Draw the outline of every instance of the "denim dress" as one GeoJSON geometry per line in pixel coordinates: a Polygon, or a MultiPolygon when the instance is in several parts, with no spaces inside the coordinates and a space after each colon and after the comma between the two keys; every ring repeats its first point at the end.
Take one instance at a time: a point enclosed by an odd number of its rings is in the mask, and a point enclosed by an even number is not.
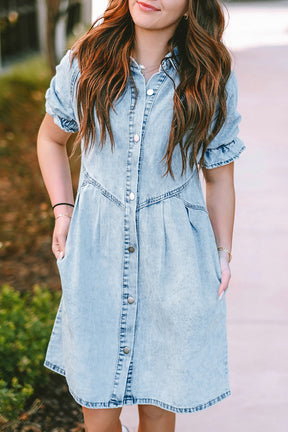
{"type": "MultiPolygon", "coordinates": [[[[125,91],[115,104],[115,111],[111,110],[110,116],[115,145],[112,153],[109,135],[103,148],[99,147],[100,127],[95,114],[96,138],[94,147],[85,155],[82,141],[81,169],[73,214],[67,238],[64,258],[57,260],[62,289],[62,295],[48,347],[44,366],[65,376],[72,396],[82,406],[90,408],[111,408],[135,404],[151,404],[176,413],[189,413],[208,408],[230,395],[226,324],[226,304],[225,295],[218,301],[218,291],[221,279],[221,268],[214,235],[197,172],[189,167],[181,177],[182,161],[179,146],[175,148],[172,159],[174,177],[164,176],[165,160],[161,162],[167,146],[173,113],[174,82],[179,85],[178,65],[169,52],[158,70],[146,83],[139,64],[131,57],[130,67],[138,93],[138,102],[130,77],[125,91]]],[[[77,84],[80,74],[78,61],[75,56],[70,69],[71,51],[67,51],[60,63],[46,93],[46,110],[62,130],[69,132],[79,131],[79,120],[77,114],[77,84]]],[[[237,110],[237,82],[233,70],[227,84],[227,120],[205,153],[205,167],[209,169],[232,163],[246,147],[237,136],[241,117],[237,110]]]]}

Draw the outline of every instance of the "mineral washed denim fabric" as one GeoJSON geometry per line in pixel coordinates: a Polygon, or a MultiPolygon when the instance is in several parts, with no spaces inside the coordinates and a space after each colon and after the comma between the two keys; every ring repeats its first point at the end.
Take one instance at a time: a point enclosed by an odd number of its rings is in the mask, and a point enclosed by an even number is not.
{"type": "MultiPolygon", "coordinates": [[[[178,84],[177,63],[170,52],[147,84],[136,61],[131,56],[131,69],[138,92],[138,99],[135,106],[135,93],[131,81],[111,112],[111,122],[116,145],[112,154],[109,138],[103,149],[97,146],[99,137],[99,125],[96,118],[96,145],[86,156],[82,150],[81,169],[74,210],[67,239],[65,257],[57,260],[62,286],[62,296],[46,355],[45,366],[65,376],[72,395],[80,405],[90,408],[109,408],[135,404],[152,404],[173,412],[188,413],[208,408],[230,395],[226,326],[226,299],[218,300],[221,271],[215,239],[197,174],[189,168],[181,178],[182,163],[179,147],[175,148],[172,165],[175,180],[169,175],[163,178],[164,162],[160,162],[166,150],[172,117],[174,88],[171,78],[178,84]]],[[[77,83],[80,74],[78,61],[75,57],[70,69],[69,50],[61,61],[46,93],[46,110],[62,130],[76,132],[79,128],[76,105],[77,83]]],[[[237,110],[237,82],[233,71],[227,85],[228,119],[205,153],[205,168],[213,168],[230,163],[238,157],[245,147],[237,135],[241,117],[237,110]]]]}

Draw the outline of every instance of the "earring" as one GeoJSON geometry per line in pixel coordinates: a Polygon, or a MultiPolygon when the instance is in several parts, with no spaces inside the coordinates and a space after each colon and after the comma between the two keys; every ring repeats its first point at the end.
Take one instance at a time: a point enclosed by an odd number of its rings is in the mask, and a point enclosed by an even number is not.
{"type": "Polygon", "coordinates": [[[185,15],[183,16],[185,20],[188,20],[189,16],[187,15],[185,15]]]}

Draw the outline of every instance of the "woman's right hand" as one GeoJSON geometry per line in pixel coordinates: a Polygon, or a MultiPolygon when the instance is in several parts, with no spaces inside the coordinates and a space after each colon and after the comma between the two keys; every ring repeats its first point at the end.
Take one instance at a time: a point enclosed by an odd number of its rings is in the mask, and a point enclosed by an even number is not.
{"type": "Polygon", "coordinates": [[[63,216],[56,219],[53,233],[52,242],[52,250],[57,260],[58,258],[62,259],[64,257],[65,253],[65,249],[66,241],[70,225],[71,219],[67,216],[63,216]]]}

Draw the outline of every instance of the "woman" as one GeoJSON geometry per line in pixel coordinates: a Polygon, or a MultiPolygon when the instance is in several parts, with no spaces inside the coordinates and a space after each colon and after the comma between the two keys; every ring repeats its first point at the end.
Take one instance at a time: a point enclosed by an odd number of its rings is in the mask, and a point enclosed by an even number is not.
{"type": "Polygon", "coordinates": [[[46,114],[39,131],[38,142],[39,163],[55,214],[52,250],[56,257],[62,284],[62,296],[46,356],[45,366],[65,376],[72,395],[82,408],[87,432],[122,432],[119,416],[123,405],[139,404],[139,432],[174,432],[176,412],[188,413],[207,408],[230,395],[226,331],[226,306],[224,293],[229,283],[235,196],[233,181],[233,162],[246,147],[238,137],[237,84],[228,52],[221,41],[225,21],[217,0],[111,0],[102,20],[97,22],[64,56],[46,94],[46,114]],[[82,153],[80,177],[75,203],[65,144],[72,132],[78,132],[82,153]],[[206,183],[206,204],[198,177],[202,169],[206,183]]]}

